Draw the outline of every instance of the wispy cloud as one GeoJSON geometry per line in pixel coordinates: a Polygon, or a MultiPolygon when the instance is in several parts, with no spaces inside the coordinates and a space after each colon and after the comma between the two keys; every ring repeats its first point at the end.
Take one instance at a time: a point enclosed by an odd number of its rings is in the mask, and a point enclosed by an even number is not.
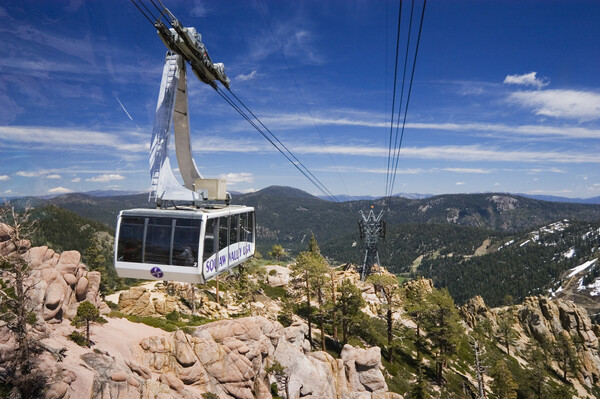
{"type": "Polygon", "coordinates": [[[258,75],[257,71],[256,70],[252,70],[249,74],[243,75],[245,74],[240,74],[235,77],[235,79],[242,81],[246,81],[251,80],[257,77],[258,75]]]}
{"type": "MultiPolygon", "coordinates": [[[[565,125],[558,126],[552,125],[510,125],[494,123],[464,122],[460,123],[450,122],[413,122],[405,124],[407,129],[417,129],[463,132],[473,132],[479,134],[491,134],[504,136],[511,133],[517,137],[547,138],[551,137],[562,139],[581,138],[600,139],[600,129],[565,125]]],[[[383,121],[383,115],[376,113],[358,113],[347,110],[343,111],[330,110],[327,114],[339,116],[326,116],[317,115],[312,118],[306,114],[290,114],[286,113],[266,116],[261,118],[265,124],[275,130],[292,129],[297,129],[305,127],[311,127],[315,124],[323,126],[347,126],[377,128],[389,126],[389,122],[383,121]]],[[[530,93],[544,93],[548,91],[530,93]]],[[[239,126],[245,129],[244,125],[239,126]]]]}
{"type": "Polygon", "coordinates": [[[491,169],[473,168],[444,168],[443,171],[451,172],[455,173],[476,174],[488,174],[493,172],[495,171],[491,169]]]}
{"type": "Polygon", "coordinates": [[[10,177],[7,175],[0,175],[0,181],[6,181],[10,180],[10,177]]]}
{"type": "Polygon", "coordinates": [[[206,16],[208,12],[206,7],[204,3],[200,0],[196,0],[193,2],[193,6],[189,14],[195,17],[202,17],[206,16]]]}
{"type": "Polygon", "coordinates": [[[116,180],[121,180],[125,179],[125,177],[119,174],[118,174],[112,173],[114,174],[104,174],[85,179],[86,181],[95,182],[108,182],[116,180]]]}
{"type": "Polygon", "coordinates": [[[464,182],[456,182],[455,184],[458,186],[467,184],[464,182]]]}
{"type": "Polygon", "coordinates": [[[224,174],[220,175],[220,178],[228,180],[227,181],[227,182],[233,184],[245,182],[246,183],[252,183],[254,180],[254,176],[250,173],[242,172],[240,173],[232,173],[224,174]]]}
{"type": "Polygon", "coordinates": [[[81,178],[77,177],[78,178],[73,178],[71,181],[71,182],[76,183],[81,182],[81,178]]]}
{"type": "Polygon", "coordinates": [[[147,152],[149,147],[149,143],[133,142],[125,142],[122,137],[129,137],[140,140],[139,133],[123,131],[124,132],[111,133],[91,130],[55,127],[31,126],[0,126],[0,142],[12,144],[34,143],[43,145],[46,148],[57,146],[63,150],[75,150],[90,149],[94,147],[104,147],[113,148],[121,152],[147,152]]]}
{"type": "Polygon", "coordinates": [[[74,191],[64,187],[56,187],[49,190],[48,191],[49,194],[57,194],[70,193],[74,191]]]}
{"type": "Polygon", "coordinates": [[[61,179],[62,177],[61,175],[55,174],[51,174],[46,176],[47,179],[61,179]]]}
{"type": "Polygon", "coordinates": [[[525,91],[513,93],[509,95],[509,101],[516,103],[527,108],[531,108],[536,115],[540,115],[561,118],[576,119],[582,121],[588,121],[600,119],[600,94],[595,92],[587,91],[563,90],[544,90],[542,91],[525,91]]]}
{"type": "Polygon", "coordinates": [[[22,177],[26,177],[30,178],[33,177],[37,177],[45,175],[49,173],[50,172],[45,170],[35,171],[23,171],[19,170],[21,171],[17,171],[16,175],[22,177]]]}
{"type": "Polygon", "coordinates": [[[539,89],[546,86],[550,83],[549,79],[544,77],[542,78],[537,78],[537,72],[530,72],[530,73],[519,75],[507,75],[503,82],[504,84],[513,85],[531,86],[536,87],[539,89]]]}

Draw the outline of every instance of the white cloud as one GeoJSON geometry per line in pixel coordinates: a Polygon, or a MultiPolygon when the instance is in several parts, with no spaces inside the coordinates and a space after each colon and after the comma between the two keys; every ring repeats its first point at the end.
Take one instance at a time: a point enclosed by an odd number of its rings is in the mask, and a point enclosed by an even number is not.
{"type": "MultiPolygon", "coordinates": [[[[415,122],[406,124],[406,129],[415,129],[466,132],[473,132],[479,134],[495,134],[503,137],[507,134],[536,137],[543,139],[549,137],[569,139],[574,138],[590,138],[595,139],[600,138],[600,129],[577,126],[525,125],[512,126],[504,124],[484,123],[422,123],[415,122]]],[[[384,121],[383,115],[375,113],[364,113],[349,111],[330,110],[328,114],[337,116],[323,116],[315,115],[313,119],[309,114],[278,114],[262,117],[262,121],[273,130],[296,129],[304,127],[312,127],[315,123],[320,126],[348,126],[378,128],[389,127],[389,122],[384,121]]],[[[236,131],[248,129],[244,124],[231,128],[236,131]]],[[[542,92],[530,92],[533,93],[546,93],[554,91],[547,90],[542,92]]]]}
{"type": "Polygon", "coordinates": [[[138,133],[136,132],[127,132],[111,133],[88,130],[54,127],[9,126],[0,126],[0,142],[17,143],[21,146],[25,143],[32,144],[30,143],[41,144],[45,148],[52,147],[56,147],[62,150],[73,150],[80,151],[83,149],[95,149],[98,147],[105,147],[112,148],[120,152],[147,152],[149,147],[149,143],[142,143],[138,133]],[[140,142],[127,142],[123,141],[123,137],[132,137],[140,140],[140,142]]]}
{"type": "Polygon", "coordinates": [[[545,90],[543,91],[525,91],[513,93],[509,95],[509,101],[516,103],[527,108],[531,108],[536,115],[550,116],[551,117],[576,119],[582,121],[588,121],[600,118],[600,94],[595,92],[587,91],[563,90],[545,90]]]}
{"type": "MultiPolygon", "coordinates": [[[[314,171],[321,172],[329,172],[333,173],[337,172],[354,174],[359,173],[382,174],[387,174],[388,170],[384,168],[375,168],[352,166],[339,166],[335,167],[331,167],[325,168],[314,169],[314,171]]],[[[423,173],[428,171],[418,168],[409,169],[405,168],[403,169],[397,169],[395,174],[418,174],[423,173]]]]}
{"type": "Polygon", "coordinates": [[[467,184],[464,182],[456,182],[457,187],[458,186],[467,184]]]}
{"type": "Polygon", "coordinates": [[[457,173],[461,173],[482,174],[486,174],[491,173],[494,171],[489,169],[473,168],[445,168],[441,170],[457,173]]]}
{"type": "Polygon", "coordinates": [[[122,180],[126,178],[120,174],[116,174],[112,173],[114,174],[104,174],[85,179],[86,181],[95,182],[107,182],[115,180],[122,180]]]}
{"type": "Polygon", "coordinates": [[[78,177],[73,179],[72,178],[71,182],[76,183],[81,182],[81,178],[78,177]]]}
{"type": "Polygon", "coordinates": [[[49,179],[59,179],[63,176],[56,174],[50,174],[52,175],[47,175],[46,178],[49,179]]]}
{"type": "Polygon", "coordinates": [[[248,183],[252,183],[254,180],[254,176],[250,173],[242,172],[240,173],[232,173],[224,174],[220,175],[220,178],[224,179],[223,178],[227,180],[227,182],[232,184],[244,182],[248,183]]]}
{"type": "Polygon", "coordinates": [[[257,190],[254,188],[248,188],[250,189],[238,190],[239,192],[244,194],[256,192],[257,190]]]}
{"type": "Polygon", "coordinates": [[[513,85],[533,86],[539,89],[543,87],[548,85],[550,82],[548,78],[539,78],[536,76],[537,72],[531,72],[526,74],[520,75],[507,75],[503,82],[504,84],[513,85]]]}
{"type": "Polygon", "coordinates": [[[13,194],[13,191],[9,189],[10,190],[7,190],[3,193],[6,194],[13,194]]]}
{"type": "Polygon", "coordinates": [[[40,171],[19,171],[15,174],[18,176],[25,177],[38,177],[44,175],[48,173],[48,171],[42,171],[44,170],[40,171]]]}
{"type": "Polygon", "coordinates": [[[61,187],[56,187],[49,190],[48,189],[48,193],[53,194],[58,194],[69,193],[73,192],[73,191],[67,188],[61,187]]]}
{"type": "Polygon", "coordinates": [[[193,7],[190,12],[190,16],[191,15],[195,17],[203,17],[207,15],[207,10],[205,6],[202,1],[197,0],[193,2],[193,7]]]}
{"type": "Polygon", "coordinates": [[[7,181],[11,178],[7,175],[0,175],[0,181],[7,181]]]}
{"type": "Polygon", "coordinates": [[[248,74],[244,75],[245,74],[240,74],[236,76],[237,81],[238,80],[245,81],[251,80],[257,77],[258,75],[257,71],[255,70],[251,70],[253,71],[248,74]]]}

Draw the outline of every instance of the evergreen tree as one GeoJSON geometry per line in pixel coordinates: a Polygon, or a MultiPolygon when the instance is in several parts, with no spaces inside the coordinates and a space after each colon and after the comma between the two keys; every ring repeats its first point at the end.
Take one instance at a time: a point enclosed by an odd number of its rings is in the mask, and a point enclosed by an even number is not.
{"type": "Polygon", "coordinates": [[[367,281],[373,284],[376,292],[381,292],[385,299],[387,330],[388,357],[388,361],[393,362],[393,357],[392,343],[393,335],[393,321],[392,317],[394,309],[399,305],[399,300],[398,296],[400,288],[396,277],[389,274],[373,274],[368,277],[367,281]]]}
{"type": "MultiPolygon", "coordinates": [[[[313,234],[309,243],[309,251],[302,252],[296,257],[296,262],[292,267],[292,275],[301,279],[304,286],[304,293],[306,297],[306,302],[308,330],[309,340],[312,346],[312,313],[311,298],[313,293],[317,293],[317,299],[319,302],[319,312],[321,324],[321,328],[324,329],[324,303],[323,292],[326,282],[326,273],[330,270],[324,258],[321,254],[313,234]]],[[[322,330],[323,342],[325,332],[322,330]]]]}
{"type": "Polygon", "coordinates": [[[309,241],[309,246],[308,251],[314,254],[318,255],[322,254],[320,252],[320,249],[314,234],[313,232],[309,241]]]}
{"type": "Polygon", "coordinates": [[[510,348],[512,344],[513,346],[518,338],[518,332],[514,329],[514,325],[516,322],[515,317],[510,309],[502,312],[498,315],[498,324],[497,333],[504,344],[508,355],[510,355],[510,348]]]}
{"type": "Polygon", "coordinates": [[[84,253],[85,262],[90,270],[100,272],[101,276],[100,287],[100,292],[103,296],[114,292],[123,287],[123,279],[118,276],[112,262],[112,253],[114,245],[114,239],[109,233],[100,231],[93,234],[89,240],[89,244],[84,253]]]}
{"type": "Polygon", "coordinates": [[[552,352],[554,358],[558,363],[563,372],[563,380],[566,380],[569,372],[576,372],[578,365],[578,355],[575,346],[566,331],[562,331],[553,345],[552,352]]]}
{"type": "Polygon", "coordinates": [[[548,375],[547,369],[548,359],[547,353],[543,349],[538,346],[531,346],[528,350],[528,367],[526,373],[527,389],[530,393],[532,398],[539,399],[546,399],[548,375]]]}
{"type": "Polygon", "coordinates": [[[425,317],[424,324],[427,332],[426,336],[431,342],[434,350],[436,366],[436,375],[438,383],[441,385],[443,380],[443,370],[446,366],[451,356],[456,353],[460,335],[463,331],[459,323],[460,319],[453,300],[445,288],[440,290],[435,290],[427,296],[429,306],[425,317]]]}
{"type": "Polygon", "coordinates": [[[490,375],[493,379],[490,387],[495,396],[496,399],[517,399],[517,390],[518,386],[515,381],[512,374],[506,365],[502,360],[498,360],[491,369],[490,375]]]}
{"type": "Polygon", "coordinates": [[[353,325],[360,322],[360,310],[364,305],[364,299],[362,298],[362,294],[359,288],[354,285],[349,279],[345,279],[340,286],[340,295],[338,299],[338,308],[340,312],[340,317],[342,324],[342,342],[344,345],[348,342],[349,333],[353,325]]]}
{"type": "Polygon", "coordinates": [[[267,254],[278,262],[283,256],[285,256],[285,252],[284,248],[280,245],[276,244],[272,246],[272,250],[267,254]]]}
{"type": "Polygon", "coordinates": [[[86,346],[90,348],[90,323],[96,321],[99,317],[99,311],[91,302],[87,301],[80,303],[77,309],[76,317],[73,321],[74,324],[79,325],[83,324],[86,328],[86,346]]]}

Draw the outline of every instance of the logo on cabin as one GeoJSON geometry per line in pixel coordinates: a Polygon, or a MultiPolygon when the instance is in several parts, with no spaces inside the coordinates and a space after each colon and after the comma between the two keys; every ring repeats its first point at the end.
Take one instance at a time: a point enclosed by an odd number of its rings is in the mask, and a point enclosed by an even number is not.
{"type": "Polygon", "coordinates": [[[162,270],[158,267],[153,267],[150,272],[154,278],[159,278],[163,277],[164,274],[162,270]]]}

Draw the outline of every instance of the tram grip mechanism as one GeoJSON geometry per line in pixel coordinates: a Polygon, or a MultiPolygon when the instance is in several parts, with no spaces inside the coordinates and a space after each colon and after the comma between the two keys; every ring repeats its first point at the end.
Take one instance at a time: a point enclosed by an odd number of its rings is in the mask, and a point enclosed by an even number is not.
{"type": "Polygon", "coordinates": [[[204,200],[217,201],[225,201],[229,199],[226,189],[226,179],[212,179],[196,178],[194,184],[194,191],[200,193],[204,200]]]}

